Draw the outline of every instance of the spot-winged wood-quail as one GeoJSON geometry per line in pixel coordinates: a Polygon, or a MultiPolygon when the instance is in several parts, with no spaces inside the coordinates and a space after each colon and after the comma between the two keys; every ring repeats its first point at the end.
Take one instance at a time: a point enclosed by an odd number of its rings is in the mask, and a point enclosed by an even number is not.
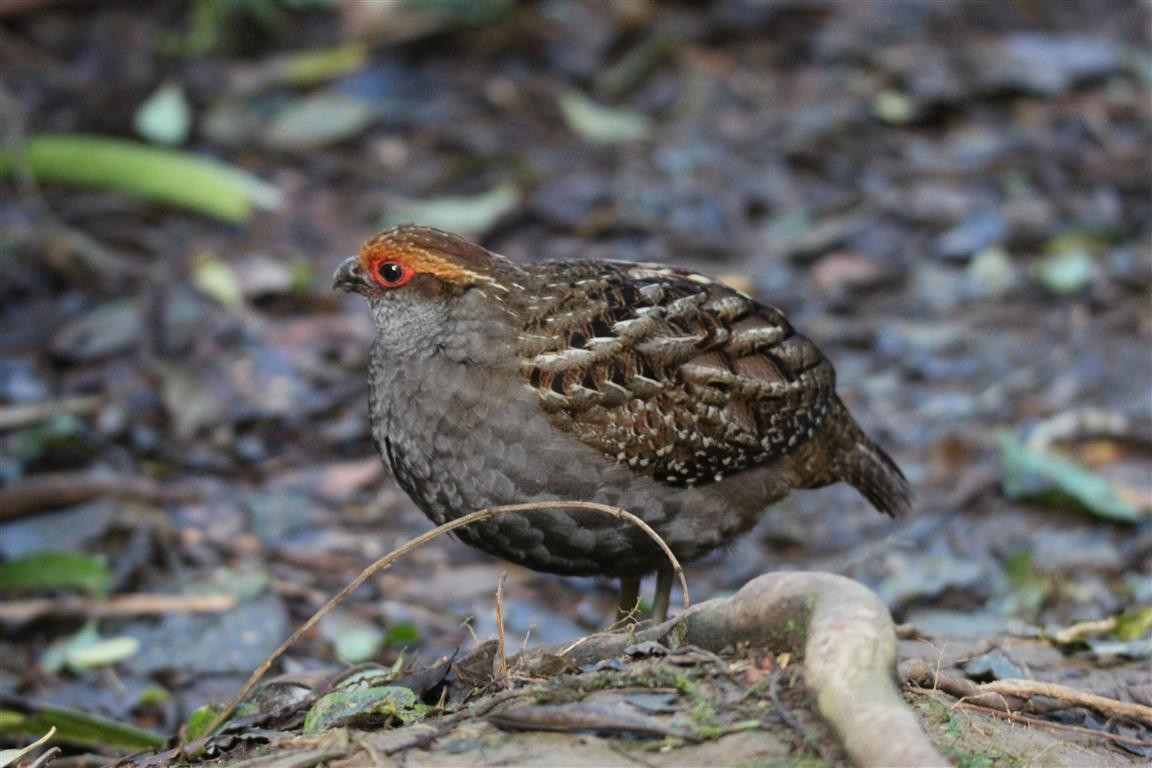
{"type": "MultiPolygon", "coordinates": [[[[909,510],[908,482],[890,457],[865,435],[836,394],[834,369],[810,340],[795,332],[782,313],[703,275],[666,266],[618,261],[559,261],[519,265],[456,236],[417,225],[381,231],[336,270],[332,284],[367,298],[377,334],[370,353],[369,400],[373,439],[400,486],[436,524],[484,507],[532,501],[592,501],[625,508],[653,527],[682,561],[690,561],[734,540],[756,522],[768,505],[798,488],[815,488],[842,481],[854,486],[877,509],[895,517],[909,510]]],[[[620,577],[622,609],[631,607],[642,575],[659,571],[654,614],[665,614],[671,582],[664,555],[642,531],[624,521],[592,511],[559,508],[545,512],[501,515],[457,530],[463,542],[536,570],[562,574],[620,577]]]]}

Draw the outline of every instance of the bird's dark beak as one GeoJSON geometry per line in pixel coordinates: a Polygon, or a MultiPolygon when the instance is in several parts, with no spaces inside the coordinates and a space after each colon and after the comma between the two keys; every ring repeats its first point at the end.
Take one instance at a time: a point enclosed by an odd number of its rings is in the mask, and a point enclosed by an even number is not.
{"type": "Polygon", "coordinates": [[[350,292],[357,292],[363,289],[365,284],[363,271],[356,257],[349,257],[343,261],[333,275],[332,285],[333,289],[338,289],[350,292]]]}

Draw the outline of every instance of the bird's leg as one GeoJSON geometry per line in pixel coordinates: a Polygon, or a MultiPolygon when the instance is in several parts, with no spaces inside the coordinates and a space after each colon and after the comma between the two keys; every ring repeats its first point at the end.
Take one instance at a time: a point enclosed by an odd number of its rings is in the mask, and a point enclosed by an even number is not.
{"type": "Polygon", "coordinates": [[[669,608],[671,591],[674,575],[671,568],[666,565],[658,569],[653,605],[652,617],[654,623],[658,624],[666,620],[669,608]]]}
{"type": "Polygon", "coordinates": [[[641,577],[637,576],[620,577],[620,584],[616,614],[616,626],[621,626],[628,619],[634,616],[637,612],[641,577]]]}

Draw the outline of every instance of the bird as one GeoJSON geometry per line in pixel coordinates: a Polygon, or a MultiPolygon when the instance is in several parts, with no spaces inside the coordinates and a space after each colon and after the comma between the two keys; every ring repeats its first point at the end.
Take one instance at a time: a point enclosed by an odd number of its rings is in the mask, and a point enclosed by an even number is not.
{"type": "Polygon", "coordinates": [[[375,333],[368,357],[368,399],[372,441],[400,487],[436,525],[482,508],[527,502],[558,502],[542,512],[501,514],[455,531],[466,544],[539,572],[619,578],[618,616],[635,610],[642,577],[657,573],[652,618],[666,618],[673,574],[661,549],[635,525],[591,510],[567,508],[560,502],[589,501],[625,509],[651,525],[683,563],[732,543],[789,492],[844,482],[855,488],[874,508],[895,518],[910,511],[910,485],[894,460],[863,431],[838,395],[834,368],[813,342],[795,330],[784,313],[703,274],[662,264],[586,259],[519,264],[452,233],[412,224],[381,230],[336,269],[332,286],[367,299],[375,333]]]}

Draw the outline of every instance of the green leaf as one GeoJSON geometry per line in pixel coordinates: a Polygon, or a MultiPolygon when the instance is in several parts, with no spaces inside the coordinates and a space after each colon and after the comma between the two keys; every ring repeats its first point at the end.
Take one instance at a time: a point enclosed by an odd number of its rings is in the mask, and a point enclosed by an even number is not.
{"type": "Polygon", "coordinates": [[[483,234],[503,216],[515,208],[520,203],[520,190],[514,185],[505,183],[497,186],[488,191],[472,197],[446,197],[424,200],[398,200],[393,203],[388,214],[383,219],[382,226],[386,227],[413,222],[465,235],[476,236],[483,234]]]}
{"type": "Polygon", "coordinates": [[[360,134],[376,120],[377,111],[372,104],[336,91],[323,91],[295,100],[275,115],[267,127],[264,138],[269,146],[276,149],[297,151],[332,145],[352,138],[360,134]]]}
{"type": "Polygon", "coordinates": [[[304,734],[339,727],[360,724],[377,724],[394,719],[404,723],[420,719],[432,708],[419,702],[414,692],[407,688],[396,686],[384,686],[335,691],[320,698],[306,716],[303,728],[304,734]]]}
{"type": "Polygon", "coordinates": [[[191,277],[193,284],[203,293],[225,307],[236,307],[243,303],[243,292],[235,272],[231,265],[220,259],[212,256],[202,255],[194,260],[191,277]]]}
{"type": "Polygon", "coordinates": [[[1044,257],[1035,267],[1036,277],[1047,290],[1056,295],[1067,295],[1076,293],[1089,285],[1095,276],[1096,266],[1093,257],[1087,250],[1079,248],[1072,248],[1054,252],[1044,257]]]}
{"type": "Polygon", "coordinates": [[[337,690],[350,690],[359,688],[384,687],[400,673],[394,664],[392,668],[369,667],[352,672],[338,683],[337,690]]]}
{"type": "Polygon", "coordinates": [[[159,685],[153,685],[141,691],[137,697],[137,706],[142,707],[150,707],[159,706],[169,701],[172,697],[172,693],[167,689],[159,685]]]}
{"type": "Polygon", "coordinates": [[[147,730],[68,708],[44,706],[31,713],[0,711],[0,736],[27,735],[40,735],[55,727],[57,731],[55,741],[88,749],[114,749],[122,751],[134,751],[142,749],[157,749],[165,745],[165,737],[147,730]]]}
{"type": "Polygon", "coordinates": [[[1024,549],[1014,552],[1006,556],[1003,562],[1004,572],[1012,588],[1011,593],[1005,600],[1006,608],[1010,608],[1013,613],[1033,618],[1037,616],[1047,601],[1054,587],[1052,579],[1034,565],[1031,550],[1024,549]]]}
{"type": "MultiPolygon", "coordinates": [[[[275,209],[281,204],[281,194],[277,188],[236,167],[187,153],[152,147],[136,142],[86,135],[39,135],[29,140],[19,161],[26,162],[34,177],[40,181],[120,191],[143,198],[165,203],[234,223],[243,222],[250,218],[253,208],[275,209]]],[[[0,152],[0,177],[7,175],[18,161],[11,153],[0,152]]]]}
{"type": "Polygon", "coordinates": [[[1106,479],[1074,462],[1053,454],[1032,450],[1008,432],[1001,432],[999,438],[1004,473],[1002,483],[1007,498],[1071,500],[1098,517],[1123,522],[1136,522],[1144,515],[1139,508],[1119,497],[1106,479]]]}
{"type": "Polygon", "coordinates": [[[1010,291],[1017,279],[1011,257],[1005,249],[999,246],[992,246],[981,249],[974,254],[966,270],[966,278],[969,284],[978,291],[979,295],[991,297],[1004,295],[1010,291]]]}
{"type": "Polygon", "coordinates": [[[153,143],[173,146],[185,143],[190,135],[192,122],[192,112],[182,88],[178,83],[165,83],[158,88],[137,110],[134,116],[134,126],[138,134],[153,143]]]}
{"type": "Polygon", "coordinates": [[[1116,627],[1114,633],[1119,639],[1128,643],[1139,639],[1152,628],[1152,607],[1143,607],[1130,610],[1116,617],[1116,627]]]}
{"type": "Polygon", "coordinates": [[[876,117],[885,122],[895,125],[904,125],[915,119],[918,111],[915,102],[906,94],[893,90],[886,90],[876,95],[872,102],[872,112],[876,117]]]}
{"type": "Polygon", "coordinates": [[[357,664],[371,658],[380,649],[384,634],[379,625],[350,611],[336,609],[324,617],[320,624],[320,631],[333,645],[337,658],[347,664],[357,664]]]}
{"type": "Polygon", "coordinates": [[[279,63],[282,68],[282,80],[290,85],[303,86],[319,84],[339,76],[360,70],[369,62],[369,48],[362,43],[349,43],[333,47],[286,54],[279,63]]]}
{"type": "Polygon", "coordinates": [[[46,649],[41,659],[41,665],[52,674],[58,673],[66,667],[78,673],[114,664],[139,653],[140,645],[139,639],[129,636],[119,636],[107,638],[100,634],[94,621],[89,621],[83,628],[74,634],[57,640],[46,649]]]}
{"type": "Polygon", "coordinates": [[[338,637],[334,643],[335,654],[339,660],[347,664],[357,664],[372,658],[380,647],[382,634],[378,629],[366,626],[360,626],[345,634],[338,637]]]}
{"type": "Polygon", "coordinates": [[[292,290],[299,294],[306,294],[311,288],[314,281],[313,269],[311,263],[306,259],[300,258],[293,261],[292,268],[292,290]]]}
{"type": "Polygon", "coordinates": [[[208,727],[215,719],[218,713],[211,705],[203,705],[190,714],[185,729],[185,738],[186,742],[192,742],[206,735],[208,727]]]}
{"type": "Polygon", "coordinates": [[[22,727],[26,719],[24,714],[10,710],[0,710],[0,733],[6,733],[19,732],[18,729],[22,727]]]}
{"type": "Polygon", "coordinates": [[[421,633],[418,627],[411,623],[407,622],[399,622],[390,626],[384,638],[384,644],[389,647],[400,646],[411,646],[418,645],[422,639],[421,633]]]}
{"type": "Polygon", "coordinates": [[[638,113],[606,107],[592,101],[578,91],[569,90],[559,96],[559,107],[566,124],[578,135],[589,142],[598,143],[620,143],[637,141],[648,138],[652,131],[652,122],[647,116],[638,113]]]}
{"type": "Polygon", "coordinates": [[[111,665],[136,655],[140,649],[140,642],[137,638],[125,635],[108,638],[101,638],[96,642],[86,646],[73,649],[67,656],[68,666],[76,672],[82,672],[111,665]]]}
{"type": "Polygon", "coordinates": [[[99,642],[101,638],[95,620],[90,620],[79,630],[73,634],[58,638],[46,648],[40,660],[41,666],[51,674],[58,674],[68,666],[68,657],[73,651],[91,646],[99,642]]]}
{"type": "MultiPolygon", "coordinates": [[[[71,458],[95,458],[99,449],[94,443],[84,421],[72,414],[59,412],[43,423],[23,429],[14,435],[6,445],[7,457],[27,464],[56,455],[65,455],[71,458]]],[[[57,340],[69,331],[71,323],[55,331],[57,340]]],[[[53,353],[60,349],[53,341],[53,353]]]]}
{"type": "Polygon", "coordinates": [[[0,591],[14,591],[76,589],[82,590],[94,596],[101,597],[107,594],[112,582],[112,574],[103,557],[74,552],[42,552],[28,555],[0,565],[0,591]]]}

